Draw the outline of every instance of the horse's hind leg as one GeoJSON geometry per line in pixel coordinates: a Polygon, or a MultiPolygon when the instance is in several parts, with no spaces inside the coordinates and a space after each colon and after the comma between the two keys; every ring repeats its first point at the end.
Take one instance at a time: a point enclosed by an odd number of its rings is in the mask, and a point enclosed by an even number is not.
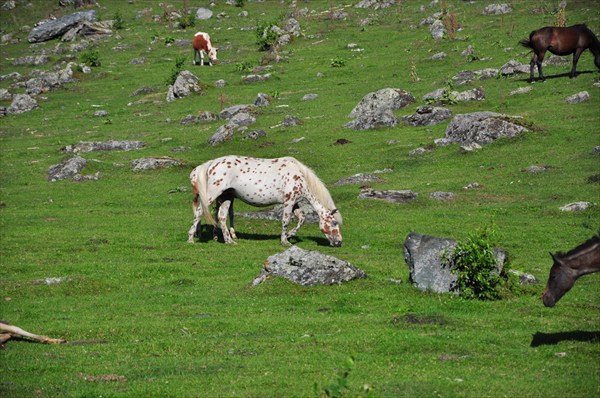
{"type": "Polygon", "coordinates": [[[199,196],[196,192],[194,195],[192,207],[193,207],[194,219],[191,227],[188,232],[188,238],[187,243],[194,243],[194,236],[197,235],[200,237],[199,229],[200,225],[200,221],[202,214],[202,207],[198,205],[198,198],[199,196]]]}
{"type": "Polygon", "coordinates": [[[218,220],[220,224],[221,228],[223,234],[224,242],[228,244],[234,244],[236,243],[233,239],[227,227],[227,219],[232,201],[230,200],[225,200],[220,204],[218,212],[218,220]]]}
{"type": "Polygon", "coordinates": [[[534,61],[537,66],[538,71],[540,80],[545,80],[542,69],[542,63],[544,58],[545,52],[540,52],[539,54],[534,52],[534,56],[532,60],[531,71],[531,78],[533,82],[533,67],[534,61]]]}
{"type": "Polygon", "coordinates": [[[229,231],[232,239],[236,240],[237,238],[234,227],[234,217],[233,202],[233,198],[231,198],[230,203],[228,215],[229,215],[229,220],[230,224],[229,225],[229,231]]]}

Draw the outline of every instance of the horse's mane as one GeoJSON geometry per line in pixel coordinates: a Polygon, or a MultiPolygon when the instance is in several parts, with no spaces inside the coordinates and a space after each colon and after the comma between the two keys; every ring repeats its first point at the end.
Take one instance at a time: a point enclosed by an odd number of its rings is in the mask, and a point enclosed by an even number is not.
{"type": "Polygon", "coordinates": [[[583,243],[574,248],[566,253],[562,252],[555,253],[560,259],[568,259],[573,257],[582,255],[594,250],[598,250],[598,246],[600,245],[600,235],[596,235],[584,243],[583,243]]]}
{"type": "MultiPolygon", "coordinates": [[[[334,210],[336,207],[331,196],[324,183],[319,178],[314,171],[294,158],[290,157],[289,159],[294,161],[302,173],[308,185],[309,191],[314,195],[318,202],[322,204],[327,210],[334,210]]],[[[342,224],[342,217],[339,211],[335,211],[334,217],[339,224],[342,224]]]]}

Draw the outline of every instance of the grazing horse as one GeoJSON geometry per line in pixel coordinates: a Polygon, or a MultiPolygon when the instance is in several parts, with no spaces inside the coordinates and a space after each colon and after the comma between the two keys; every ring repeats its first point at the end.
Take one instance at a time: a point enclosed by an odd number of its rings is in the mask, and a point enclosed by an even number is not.
{"type": "Polygon", "coordinates": [[[204,65],[204,53],[206,53],[209,59],[208,63],[212,66],[212,62],[217,62],[217,52],[218,48],[212,46],[211,42],[210,37],[207,33],[201,32],[197,32],[194,36],[192,41],[192,45],[194,50],[194,64],[197,65],[196,58],[197,53],[199,56],[200,65],[204,65]]]}
{"type": "Polygon", "coordinates": [[[554,263],[550,271],[549,278],[542,297],[545,307],[553,307],[565,293],[569,291],[580,276],[600,271],[600,236],[594,236],[593,238],[566,253],[559,252],[555,254],[551,253],[554,263]]]}
{"type": "Polygon", "coordinates": [[[579,24],[568,27],[545,27],[530,33],[529,40],[521,40],[519,43],[523,46],[533,50],[533,56],[530,65],[530,82],[534,81],[534,68],[536,64],[541,81],[545,79],[542,70],[542,63],[546,51],[562,56],[566,55],[573,54],[573,63],[569,78],[574,78],[576,75],[576,66],[579,58],[583,51],[589,48],[595,57],[595,65],[600,69],[600,42],[593,32],[584,24],[579,24]]]}
{"type": "Polygon", "coordinates": [[[341,246],[342,240],[340,229],[342,218],[325,186],[311,169],[292,157],[269,159],[242,157],[232,155],[211,160],[195,168],[190,175],[194,195],[193,204],[194,221],[188,232],[188,242],[193,244],[203,213],[208,223],[216,225],[209,209],[211,203],[218,202],[218,217],[226,243],[234,243],[231,233],[226,227],[225,222],[228,214],[232,217],[231,205],[235,197],[251,205],[260,206],[283,204],[281,244],[290,245],[288,239],[296,234],[305,219],[295,205],[302,199],[307,200],[319,215],[319,227],[327,238],[331,246],[341,246]],[[288,226],[293,212],[299,217],[299,224],[288,232],[288,226]]]}

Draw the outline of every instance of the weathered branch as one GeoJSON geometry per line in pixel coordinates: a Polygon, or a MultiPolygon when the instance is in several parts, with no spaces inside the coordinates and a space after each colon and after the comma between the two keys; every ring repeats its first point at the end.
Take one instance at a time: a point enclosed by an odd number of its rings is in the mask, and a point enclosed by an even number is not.
{"type": "Polygon", "coordinates": [[[18,327],[0,322],[0,331],[7,332],[0,335],[0,344],[2,344],[14,337],[21,337],[48,344],[62,344],[66,342],[66,340],[60,339],[51,338],[46,336],[41,335],[37,335],[26,331],[18,327]]]}

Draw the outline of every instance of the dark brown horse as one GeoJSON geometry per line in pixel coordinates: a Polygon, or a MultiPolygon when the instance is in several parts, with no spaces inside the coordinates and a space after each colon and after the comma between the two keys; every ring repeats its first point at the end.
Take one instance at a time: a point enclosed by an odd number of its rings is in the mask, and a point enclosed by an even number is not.
{"type": "Polygon", "coordinates": [[[549,278],[542,297],[545,307],[553,307],[560,299],[563,295],[571,289],[577,279],[584,275],[600,271],[600,238],[598,235],[566,253],[559,252],[551,255],[554,259],[554,263],[550,271],[549,278]]]}
{"type": "Polygon", "coordinates": [[[521,40],[519,43],[525,47],[533,49],[533,56],[530,65],[530,82],[534,81],[534,68],[537,64],[540,79],[544,81],[544,76],[542,70],[542,64],[546,51],[562,56],[566,55],[573,54],[573,63],[570,75],[571,79],[576,76],[576,66],[579,58],[583,51],[589,49],[595,57],[595,64],[600,70],[600,42],[593,32],[584,24],[578,24],[568,27],[545,27],[530,33],[529,40],[521,40]]]}

